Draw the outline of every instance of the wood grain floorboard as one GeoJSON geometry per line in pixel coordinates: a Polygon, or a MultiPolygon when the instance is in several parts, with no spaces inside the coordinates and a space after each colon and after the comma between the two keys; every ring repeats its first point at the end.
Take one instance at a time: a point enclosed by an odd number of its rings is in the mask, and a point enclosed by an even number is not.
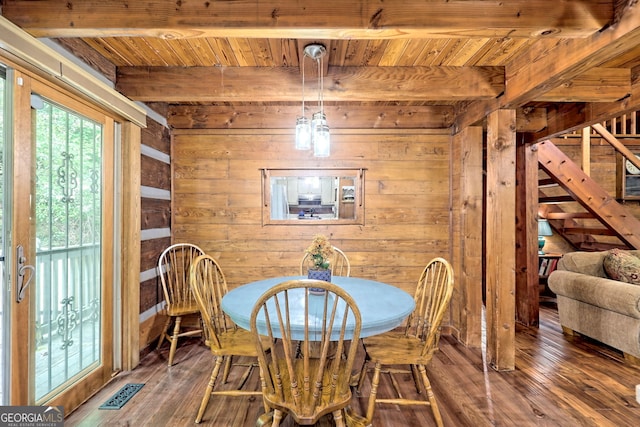
{"type": "MultiPolygon", "coordinates": [[[[433,388],[446,426],[484,426],[623,427],[640,426],[640,405],[635,399],[635,386],[640,383],[640,367],[628,364],[621,353],[587,338],[564,336],[558,323],[557,312],[552,305],[541,305],[540,328],[516,327],[516,370],[498,373],[486,364],[482,350],[467,348],[448,336],[442,337],[440,347],[428,369],[433,388]]],[[[106,387],[66,418],[64,426],[188,426],[193,424],[213,363],[209,350],[197,339],[188,339],[181,343],[176,354],[176,364],[170,368],[165,365],[169,347],[149,353],[134,371],[121,373],[106,387]],[[133,382],[146,384],[121,410],[99,410],[99,406],[124,385],[133,382]]],[[[212,396],[201,426],[254,427],[256,418],[264,412],[260,399],[253,397],[212,396]]],[[[429,407],[399,407],[395,405],[377,405],[373,425],[383,427],[422,427],[435,425],[429,407]]],[[[358,413],[365,413],[370,384],[367,379],[360,395],[354,394],[351,406],[358,413]]],[[[404,395],[417,396],[410,374],[396,375],[404,395]]],[[[391,382],[386,374],[380,380],[379,396],[390,394],[391,382]]],[[[222,386],[232,388],[245,368],[232,369],[229,383],[222,386]]],[[[257,390],[259,386],[258,371],[254,370],[246,386],[257,390]]],[[[323,419],[316,427],[331,426],[331,419],[323,419]]],[[[286,418],[282,425],[288,427],[296,425],[286,418]]]]}

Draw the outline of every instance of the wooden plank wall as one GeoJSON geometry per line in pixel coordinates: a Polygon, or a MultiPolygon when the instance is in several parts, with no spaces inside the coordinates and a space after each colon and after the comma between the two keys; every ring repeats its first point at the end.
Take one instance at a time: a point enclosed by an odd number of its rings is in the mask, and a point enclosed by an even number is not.
{"type": "Polygon", "coordinates": [[[450,257],[450,137],[447,131],[397,130],[337,130],[332,133],[331,157],[324,159],[314,158],[311,153],[293,150],[293,136],[290,130],[177,130],[173,132],[171,159],[173,164],[172,233],[175,241],[189,241],[197,244],[219,261],[225,273],[230,288],[267,277],[297,274],[300,257],[314,235],[320,233],[328,235],[332,243],[345,251],[350,259],[352,276],[364,277],[389,283],[413,293],[417,279],[425,264],[435,256],[450,257]],[[323,167],[365,168],[365,225],[261,225],[261,181],[260,168],[323,167]]]}

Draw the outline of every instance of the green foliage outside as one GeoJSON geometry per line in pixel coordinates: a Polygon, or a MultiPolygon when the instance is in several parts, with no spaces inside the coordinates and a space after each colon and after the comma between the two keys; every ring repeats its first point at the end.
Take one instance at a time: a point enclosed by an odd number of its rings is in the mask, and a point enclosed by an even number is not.
{"type": "Polygon", "coordinates": [[[39,251],[98,244],[100,243],[101,193],[101,175],[102,129],[99,124],[51,103],[45,102],[44,108],[36,110],[36,193],[35,198],[36,240],[39,251]]]}

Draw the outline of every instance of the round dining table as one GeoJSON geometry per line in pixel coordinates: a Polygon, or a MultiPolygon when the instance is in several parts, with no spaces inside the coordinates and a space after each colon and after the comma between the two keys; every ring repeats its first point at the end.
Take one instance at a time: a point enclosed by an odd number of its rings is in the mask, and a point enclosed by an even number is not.
{"type": "MultiPolygon", "coordinates": [[[[395,286],[372,280],[354,277],[332,276],[331,283],[339,286],[349,294],[355,301],[361,313],[361,330],[360,337],[362,338],[386,332],[400,326],[410,313],[414,310],[415,304],[413,296],[395,286]]],[[[221,305],[224,312],[241,328],[250,330],[250,321],[251,313],[255,303],[263,293],[275,285],[291,280],[306,279],[306,276],[282,276],[256,281],[237,287],[223,296],[221,305]]],[[[304,330],[304,304],[291,304],[290,309],[293,329],[304,330]]],[[[303,291],[299,289],[293,289],[301,294],[296,297],[303,301],[303,291]]],[[[315,303],[313,294],[310,298],[310,305],[315,303]]],[[[315,296],[320,302],[321,296],[315,296]]]]}

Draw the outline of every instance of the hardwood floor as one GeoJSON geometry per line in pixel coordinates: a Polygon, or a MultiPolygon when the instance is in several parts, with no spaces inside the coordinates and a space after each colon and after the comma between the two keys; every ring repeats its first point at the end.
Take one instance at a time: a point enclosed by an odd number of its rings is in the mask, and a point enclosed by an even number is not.
{"type": "MultiPolygon", "coordinates": [[[[429,367],[429,375],[446,426],[592,426],[596,427],[612,426],[623,427],[640,425],[640,405],[635,399],[635,386],[640,383],[640,368],[626,363],[619,352],[585,338],[563,337],[558,321],[557,312],[553,307],[542,305],[540,328],[518,327],[516,338],[516,370],[508,372],[497,372],[487,366],[479,349],[467,349],[448,336],[442,338],[440,348],[429,367]]],[[[175,359],[176,364],[169,369],[166,365],[168,348],[148,354],[136,370],[119,374],[111,384],[67,417],[64,426],[187,426],[193,424],[212,366],[212,358],[207,348],[197,340],[192,339],[179,346],[175,359]],[[99,406],[127,383],[145,383],[144,387],[120,410],[98,410],[99,406]]],[[[253,397],[212,397],[201,425],[216,426],[254,426],[256,418],[263,412],[261,401],[253,397]]],[[[374,426],[422,427],[435,425],[429,407],[401,408],[394,405],[379,405],[375,411],[374,426]]],[[[360,396],[354,396],[352,404],[354,411],[364,413],[369,387],[367,379],[360,396]]],[[[403,391],[409,396],[415,393],[410,375],[398,376],[403,391]]],[[[387,376],[381,379],[379,395],[391,388],[387,376]]],[[[254,372],[246,386],[258,388],[258,373],[254,372]]],[[[235,368],[230,377],[231,386],[242,374],[242,369],[235,368]]],[[[284,426],[294,425],[290,419],[285,419],[284,426]]]]}

